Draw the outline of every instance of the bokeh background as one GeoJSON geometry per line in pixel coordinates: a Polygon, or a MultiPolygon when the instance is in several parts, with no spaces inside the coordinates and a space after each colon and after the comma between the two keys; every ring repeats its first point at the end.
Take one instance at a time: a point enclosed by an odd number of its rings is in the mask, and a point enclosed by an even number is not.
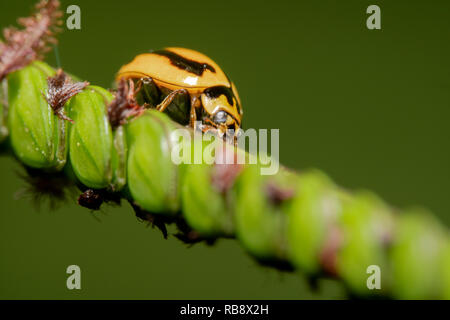
{"type": "MultiPolygon", "coordinates": [[[[81,7],[82,30],[66,31],[59,37],[59,60],[63,68],[94,84],[110,87],[116,71],[138,53],[167,46],[183,46],[204,52],[221,65],[238,87],[245,111],[244,127],[280,129],[280,157],[283,164],[298,169],[315,167],[325,171],[339,184],[350,189],[369,189],[375,191],[390,203],[401,208],[418,205],[431,209],[445,225],[450,225],[450,155],[449,151],[450,81],[450,1],[347,1],[316,0],[274,1],[157,1],[83,1],[62,1],[62,8],[74,3],[81,7]],[[381,6],[382,30],[366,29],[366,9],[371,3],[381,6]]],[[[318,281],[318,289],[312,290],[302,275],[284,273],[260,266],[246,254],[235,240],[221,240],[212,247],[201,244],[188,248],[173,237],[165,241],[160,233],[137,220],[128,204],[119,208],[107,207],[94,219],[89,211],[75,205],[75,200],[50,211],[44,204],[38,211],[27,198],[18,198],[17,193],[26,185],[18,176],[21,166],[9,156],[1,156],[0,164],[0,298],[63,299],[117,298],[124,299],[251,298],[260,299],[347,298],[345,290],[338,282],[326,279],[318,281]],[[82,272],[82,291],[66,289],[66,267],[72,264],[80,265],[82,272]]],[[[12,1],[0,0],[0,27],[13,24],[18,16],[27,16],[35,1],[12,1]]],[[[55,54],[50,53],[47,62],[57,65],[55,54]]]]}

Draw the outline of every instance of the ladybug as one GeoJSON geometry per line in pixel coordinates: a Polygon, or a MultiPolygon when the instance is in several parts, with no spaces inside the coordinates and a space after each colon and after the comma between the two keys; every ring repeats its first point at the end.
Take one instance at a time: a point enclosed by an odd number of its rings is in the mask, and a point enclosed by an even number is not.
{"type": "Polygon", "coordinates": [[[217,64],[212,59],[201,53],[187,48],[167,48],[138,55],[129,64],[123,65],[117,74],[116,79],[133,79],[140,88],[136,96],[137,101],[142,104],[146,104],[162,112],[166,112],[172,119],[183,125],[195,126],[197,120],[200,128],[203,132],[213,130],[224,137],[230,132],[234,132],[234,137],[236,137],[241,126],[241,121],[243,113],[240,100],[235,86],[217,64]]]}

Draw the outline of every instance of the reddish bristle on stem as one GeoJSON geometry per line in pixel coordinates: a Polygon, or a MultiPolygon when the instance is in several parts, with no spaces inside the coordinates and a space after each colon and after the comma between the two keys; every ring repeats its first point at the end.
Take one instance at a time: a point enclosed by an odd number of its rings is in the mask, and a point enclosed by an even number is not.
{"type": "Polygon", "coordinates": [[[72,82],[71,78],[64,73],[62,69],[59,69],[54,76],[47,79],[48,87],[44,95],[46,100],[53,110],[56,115],[62,119],[67,121],[74,122],[64,114],[64,106],[67,101],[72,97],[82,91],[89,83],[85,81],[83,82],[72,82]]]}
{"type": "Polygon", "coordinates": [[[35,13],[29,17],[18,19],[18,23],[22,28],[20,30],[14,27],[5,28],[3,31],[4,42],[0,41],[0,81],[4,79],[8,74],[27,65],[31,62],[38,59],[42,59],[44,54],[50,50],[49,44],[57,44],[55,33],[61,31],[59,27],[62,23],[61,18],[63,14],[59,9],[60,4],[58,0],[41,0],[35,7],[35,13]]]}
{"type": "Polygon", "coordinates": [[[116,128],[121,125],[125,124],[128,119],[140,115],[145,110],[145,106],[140,106],[135,99],[135,95],[139,88],[135,90],[134,86],[134,82],[130,80],[121,79],[118,83],[117,91],[115,97],[108,107],[108,116],[110,123],[113,128],[116,128]]]}

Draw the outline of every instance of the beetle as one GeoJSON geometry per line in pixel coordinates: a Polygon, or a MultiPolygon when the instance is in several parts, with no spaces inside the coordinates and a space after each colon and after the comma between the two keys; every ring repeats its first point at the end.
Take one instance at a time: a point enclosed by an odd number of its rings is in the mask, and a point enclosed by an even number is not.
{"type": "Polygon", "coordinates": [[[148,105],[160,111],[168,113],[171,118],[183,125],[195,126],[196,121],[200,121],[200,129],[204,132],[211,130],[218,132],[220,136],[225,137],[230,132],[234,132],[234,138],[239,133],[243,111],[236,87],[217,64],[213,60],[201,53],[190,49],[171,47],[138,55],[129,63],[122,66],[116,76],[116,80],[125,79],[133,79],[140,88],[136,96],[137,102],[148,105]]]}

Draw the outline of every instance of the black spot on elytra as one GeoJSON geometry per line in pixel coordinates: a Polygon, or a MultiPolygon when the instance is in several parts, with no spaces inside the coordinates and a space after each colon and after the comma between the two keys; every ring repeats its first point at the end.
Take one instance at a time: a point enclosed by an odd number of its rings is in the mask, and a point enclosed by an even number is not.
{"type": "Polygon", "coordinates": [[[170,51],[166,50],[159,50],[152,52],[155,54],[167,57],[170,60],[171,64],[181,69],[199,76],[203,74],[206,69],[214,73],[216,72],[215,68],[210,65],[206,63],[199,62],[189,59],[170,51]]]}
{"type": "Polygon", "coordinates": [[[214,86],[208,88],[204,90],[204,95],[205,93],[207,97],[211,99],[215,99],[221,96],[221,95],[225,95],[229,104],[229,105],[233,105],[233,99],[234,95],[231,88],[224,86],[214,86]]]}

